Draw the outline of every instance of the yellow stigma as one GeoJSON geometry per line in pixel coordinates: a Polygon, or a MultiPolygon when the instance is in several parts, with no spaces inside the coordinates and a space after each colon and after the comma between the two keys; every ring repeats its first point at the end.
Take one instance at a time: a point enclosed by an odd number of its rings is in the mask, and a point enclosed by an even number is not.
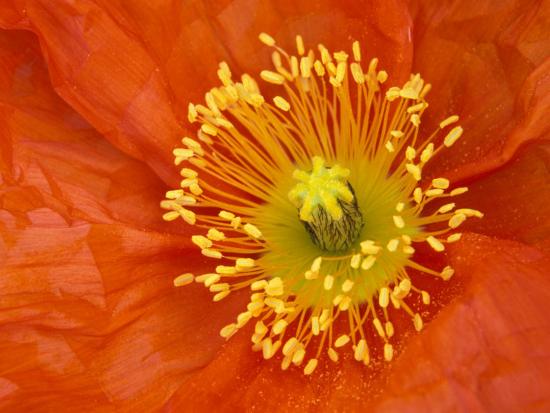
{"type": "Polygon", "coordinates": [[[314,212],[320,208],[325,209],[333,220],[338,220],[342,218],[342,209],[339,204],[339,200],[349,203],[355,199],[345,180],[349,175],[349,170],[336,165],[330,168],[326,168],[324,159],[316,155],[312,160],[312,169],[311,173],[298,169],[294,171],[293,177],[301,182],[294,186],[288,195],[290,200],[299,208],[300,214],[300,219],[304,221],[312,221],[314,212]]]}
{"type": "Polygon", "coordinates": [[[266,359],[276,358],[284,370],[299,367],[305,375],[313,374],[323,356],[336,363],[344,350],[352,354],[354,359],[367,366],[372,358],[392,360],[396,351],[391,341],[396,331],[389,315],[400,309],[410,318],[410,328],[420,332],[425,324],[422,315],[433,300],[428,292],[418,288],[414,281],[420,272],[447,282],[454,275],[453,267],[434,268],[417,261],[416,250],[421,245],[443,254],[448,244],[459,241],[461,234],[455,230],[469,217],[482,218],[482,212],[467,208],[457,208],[455,197],[468,191],[443,177],[426,180],[423,168],[455,143],[464,133],[455,114],[441,121],[437,130],[427,134],[422,128],[422,117],[428,106],[426,97],[431,87],[416,73],[403,85],[391,85],[391,74],[379,69],[377,58],[367,59],[358,42],[353,42],[350,50],[331,53],[323,44],[309,49],[300,35],[295,38],[296,55],[281,48],[274,38],[263,32],[259,40],[272,49],[273,67],[257,74],[271,94],[264,96],[255,78],[245,73],[237,80],[223,61],[217,71],[221,85],[206,92],[204,104],[189,104],[188,121],[198,123],[196,137],[183,137],[180,147],[173,149],[175,165],[180,168],[180,186],[167,192],[161,204],[166,222],[181,219],[196,229],[190,240],[210,263],[202,275],[179,271],[173,285],[180,287],[197,281],[210,290],[216,303],[237,290],[249,290],[249,303],[230,325],[220,326],[220,335],[227,340],[250,322],[254,323],[251,347],[266,359]]]}

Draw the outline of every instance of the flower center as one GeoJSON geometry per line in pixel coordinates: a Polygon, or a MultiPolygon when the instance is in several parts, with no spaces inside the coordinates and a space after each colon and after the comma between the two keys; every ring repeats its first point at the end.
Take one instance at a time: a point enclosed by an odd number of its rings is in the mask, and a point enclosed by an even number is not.
{"type": "Polygon", "coordinates": [[[464,187],[455,188],[443,177],[427,181],[421,176],[425,165],[458,140],[464,131],[455,125],[441,138],[440,133],[458,121],[458,116],[450,116],[431,134],[420,133],[421,118],[428,105],[425,98],[431,87],[416,73],[401,87],[385,87],[389,74],[377,69],[378,59],[372,58],[364,68],[359,42],[352,43],[352,57],[342,50],[331,54],[322,44],[307,51],[300,36],[296,37],[297,57],[280,48],[272,37],[262,32],[259,39],[272,49],[273,70],[263,70],[259,77],[273,88],[280,88],[280,94],[266,100],[254,78],[246,74],[236,81],[226,63],[219,64],[218,75],[222,84],[205,94],[205,104],[189,105],[188,120],[200,123],[196,138],[184,137],[173,153],[182,178],[179,188],[168,191],[160,206],[168,211],[162,216],[167,222],[180,218],[197,229],[191,240],[212,263],[211,269],[203,274],[184,273],[173,280],[177,287],[197,281],[214,293],[213,301],[220,301],[236,290],[249,289],[250,301],[234,322],[221,328],[220,335],[228,339],[253,319],[252,349],[269,359],[280,353],[281,369],[302,365],[304,374],[312,374],[323,354],[336,363],[341,352],[349,348],[357,361],[369,365],[372,349],[381,346],[384,360],[392,360],[394,327],[389,308],[406,312],[417,332],[423,328],[422,314],[430,304],[430,294],[414,285],[413,278],[422,272],[447,282],[455,272],[449,266],[436,270],[418,261],[415,252],[418,245],[426,245],[438,252],[444,252],[446,244],[458,241],[462,235],[454,231],[469,217],[483,217],[479,211],[458,207],[450,200],[468,190],[464,187]],[[337,320],[343,318],[348,327],[343,330],[337,320]],[[379,339],[368,339],[370,327],[379,339]]]}
{"type": "Polygon", "coordinates": [[[325,162],[323,158],[316,156],[312,160],[312,169],[311,173],[298,169],[294,171],[293,177],[300,181],[288,194],[289,199],[299,210],[299,216],[315,245],[325,251],[339,251],[348,249],[357,238],[364,223],[363,218],[354,195],[353,187],[345,180],[351,172],[337,164],[329,168],[325,167],[325,162]]]}

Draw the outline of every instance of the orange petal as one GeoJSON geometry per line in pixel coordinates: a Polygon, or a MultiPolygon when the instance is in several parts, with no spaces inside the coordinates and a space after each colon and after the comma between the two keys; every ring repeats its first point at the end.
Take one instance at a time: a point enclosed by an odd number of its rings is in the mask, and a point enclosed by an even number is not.
{"type": "Polygon", "coordinates": [[[550,144],[533,144],[520,153],[518,157],[503,168],[487,176],[473,182],[470,186],[470,191],[459,198],[460,205],[468,205],[473,208],[483,211],[485,215],[481,220],[475,219],[469,220],[463,225],[464,229],[490,235],[519,241],[536,246],[550,253],[550,181],[549,177],[550,157],[550,144]]]}
{"type": "Polygon", "coordinates": [[[466,133],[451,151],[439,158],[432,170],[434,175],[446,172],[449,177],[456,180],[477,175],[497,168],[509,160],[524,142],[547,138],[550,125],[544,115],[549,104],[550,80],[547,75],[550,63],[546,58],[550,37],[550,27],[545,23],[548,19],[550,8],[542,2],[511,1],[507,2],[492,0],[481,1],[467,0],[448,5],[435,1],[423,2],[418,5],[415,16],[415,32],[413,36],[415,47],[414,68],[422,73],[428,82],[434,85],[428,97],[430,107],[424,125],[431,129],[443,118],[451,114],[459,114],[466,133]]]}
{"type": "Polygon", "coordinates": [[[432,411],[546,411],[550,406],[550,400],[547,389],[550,385],[550,322],[547,316],[550,306],[550,281],[547,276],[550,269],[550,260],[536,250],[520,244],[471,235],[452,248],[450,255],[457,277],[468,280],[466,292],[451,305],[442,310],[421,334],[412,338],[393,366],[375,411],[393,412],[432,411]]]}
{"type": "Polygon", "coordinates": [[[163,186],[146,165],[130,158],[112,147],[53,92],[34,36],[20,31],[0,31],[0,89],[2,104],[0,111],[0,171],[2,178],[0,189],[0,322],[0,410],[5,411],[104,411],[116,406],[128,411],[139,408],[148,411],[158,408],[188,372],[207,364],[223,341],[218,336],[219,325],[208,322],[211,317],[226,323],[243,303],[229,297],[225,306],[214,305],[208,293],[196,285],[181,290],[173,287],[172,280],[181,269],[200,272],[204,261],[189,241],[188,226],[179,235],[168,232],[161,220],[158,205],[163,186]]]}
{"type": "Polygon", "coordinates": [[[184,133],[180,123],[189,131],[185,113],[190,99],[197,100],[216,82],[217,62],[227,59],[237,71],[251,71],[257,74],[260,63],[267,64],[269,53],[256,38],[261,31],[269,31],[279,36],[286,47],[293,47],[295,33],[302,33],[307,41],[316,44],[322,41],[331,46],[349,48],[353,38],[362,40],[370,56],[378,54],[385,66],[399,76],[407,72],[410,65],[410,19],[399,1],[369,4],[360,7],[353,2],[321,1],[304,6],[292,1],[276,2],[251,0],[227,1],[209,5],[198,2],[188,5],[175,0],[152,6],[149,1],[121,2],[98,2],[60,3],[53,6],[50,1],[28,1],[18,20],[6,11],[3,26],[32,29],[40,38],[56,91],[109,140],[129,154],[145,161],[166,181],[178,182],[173,172],[171,150],[184,133]]]}

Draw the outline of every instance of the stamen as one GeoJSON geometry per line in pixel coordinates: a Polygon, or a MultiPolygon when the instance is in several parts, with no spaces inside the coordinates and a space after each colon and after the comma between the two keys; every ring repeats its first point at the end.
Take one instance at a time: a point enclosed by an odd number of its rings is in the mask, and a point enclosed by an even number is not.
{"type": "Polygon", "coordinates": [[[198,125],[196,137],[184,137],[173,151],[174,161],[182,178],[179,187],[167,191],[161,204],[163,221],[182,221],[195,226],[190,239],[210,264],[209,272],[198,275],[183,273],[173,280],[177,287],[197,282],[209,289],[217,303],[238,289],[250,289],[250,300],[232,323],[221,328],[220,335],[227,340],[253,320],[252,349],[260,352],[265,360],[276,357],[283,370],[300,366],[306,375],[313,374],[322,356],[338,363],[340,350],[350,352],[356,361],[368,366],[371,357],[391,361],[395,350],[391,342],[397,332],[390,318],[393,310],[404,311],[411,319],[410,329],[422,332],[432,296],[414,286],[410,268],[447,281],[455,275],[452,267],[432,269],[417,261],[416,248],[423,243],[437,252],[444,252],[447,244],[459,241],[462,235],[453,231],[468,219],[484,217],[481,212],[445,200],[466,193],[467,187],[452,188],[445,176],[426,181],[422,175],[425,166],[455,144],[464,132],[455,114],[445,118],[433,134],[426,133],[422,117],[429,108],[426,97],[431,88],[418,74],[412,74],[406,84],[396,85],[375,57],[365,62],[359,42],[353,42],[350,50],[329,51],[323,44],[309,49],[300,35],[295,38],[296,54],[287,52],[269,34],[261,33],[258,39],[271,50],[273,68],[260,71],[261,86],[251,75],[234,76],[225,61],[215,69],[221,85],[206,91],[203,104],[188,104],[187,120],[198,125]],[[262,85],[269,87],[269,96],[262,95],[262,85]],[[376,332],[373,340],[367,329],[376,332]],[[347,323],[335,322],[343,316],[347,323]]]}

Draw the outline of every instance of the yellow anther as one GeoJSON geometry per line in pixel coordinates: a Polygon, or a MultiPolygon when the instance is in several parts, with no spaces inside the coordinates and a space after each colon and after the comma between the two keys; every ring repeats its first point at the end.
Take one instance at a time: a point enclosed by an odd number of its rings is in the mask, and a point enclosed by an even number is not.
{"type": "Polygon", "coordinates": [[[401,217],[403,216],[393,216],[393,221],[395,226],[400,229],[405,227],[405,223],[403,218],[401,217]]]}
{"type": "Polygon", "coordinates": [[[208,230],[207,237],[208,238],[213,241],[220,241],[225,239],[225,237],[224,233],[214,228],[211,228],[208,230]]]}
{"type": "Polygon", "coordinates": [[[248,321],[252,318],[252,314],[248,311],[240,313],[237,317],[237,327],[240,328],[247,324],[248,321]]]}
{"type": "Polygon", "coordinates": [[[388,152],[393,153],[395,150],[395,148],[393,144],[389,141],[388,140],[385,144],[385,147],[388,152]]]}
{"type": "Polygon", "coordinates": [[[414,160],[414,159],[416,156],[416,151],[413,147],[409,146],[406,149],[405,154],[407,159],[410,161],[414,160]]]}
{"type": "Polygon", "coordinates": [[[290,110],[290,103],[286,100],[280,96],[277,96],[273,98],[273,100],[274,104],[280,109],[286,112],[290,110]]]}
{"type": "Polygon", "coordinates": [[[353,62],[355,63],[351,63],[350,68],[354,81],[359,84],[363,84],[365,81],[365,77],[361,67],[360,64],[353,62]]]}
{"type": "Polygon", "coordinates": [[[365,358],[364,357],[367,350],[367,344],[365,340],[366,339],[361,339],[355,348],[354,353],[354,357],[356,361],[361,361],[365,358]]]}
{"type": "Polygon", "coordinates": [[[267,333],[268,329],[263,322],[262,320],[256,322],[254,331],[255,331],[256,334],[261,335],[267,333]]]}
{"type": "Polygon", "coordinates": [[[446,266],[441,272],[440,274],[443,279],[447,281],[448,280],[454,275],[454,270],[452,267],[448,266],[446,266]]]}
{"type": "Polygon", "coordinates": [[[194,275],[190,273],[185,273],[175,278],[173,281],[174,286],[178,287],[187,285],[193,282],[194,280],[194,275]]]}
{"type": "Polygon", "coordinates": [[[285,82],[285,78],[281,74],[267,70],[263,70],[262,72],[261,70],[260,76],[263,80],[269,83],[281,85],[285,82]]]}
{"type": "Polygon", "coordinates": [[[393,346],[389,343],[385,343],[384,348],[384,359],[388,362],[392,360],[394,351],[393,350],[393,346]]]}
{"type": "Polygon", "coordinates": [[[383,287],[380,289],[379,296],[379,306],[386,309],[389,303],[389,288],[387,287],[383,287]]]}
{"type": "Polygon", "coordinates": [[[410,118],[411,123],[416,127],[418,127],[419,126],[421,122],[420,121],[420,117],[419,115],[415,113],[416,114],[412,114],[410,118]]]}
{"type": "Polygon", "coordinates": [[[419,166],[411,163],[407,163],[405,166],[407,171],[412,175],[415,180],[420,181],[421,177],[421,170],[419,166]]]}
{"type": "Polygon", "coordinates": [[[388,75],[386,71],[382,70],[378,72],[376,78],[379,83],[385,83],[389,76],[388,75]]]}
{"type": "Polygon", "coordinates": [[[275,40],[268,34],[263,32],[259,34],[259,40],[266,45],[270,47],[274,46],[275,44],[275,40]]]}
{"type": "Polygon", "coordinates": [[[197,120],[198,114],[194,104],[190,103],[189,102],[188,109],[188,119],[190,123],[194,123],[197,120]]]}
{"type": "Polygon", "coordinates": [[[181,158],[184,160],[186,160],[194,155],[193,149],[177,148],[172,151],[172,152],[175,157],[181,158]]]}
{"type": "Polygon", "coordinates": [[[360,62],[361,60],[361,50],[359,40],[358,42],[357,40],[352,43],[352,48],[354,59],[355,61],[360,62]]]}
{"type": "Polygon", "coordinates": [[[265,288],[266,293],[270,296],[279,296],[283,295],[284,291],[284,285],[282,279],[279,277],[275,277],[269,281],[267,286],[265,288]]]}
{"type": "Polygon", "coordinates": [[[394,328],[393,324],[389,321],[387,321],[384,325],[385,332],[387,337],[390,338],[394,335],[394,328]]]}
{"type": "Polygon", "coordinates": [[[373,320],[373,324],[379,336],[383,338],[385,337],[385,331],[380,320],[381,319],[375,318],[373,320]]]}
{"type": "Polygon", "coordinates": [[[227,297],[230,293],[230,290],[226,290],[218,293],[214,295],[213,300],[214,302],[218,302],[222,300],[227,297]]]}
{"type": "Polygon", "coordinates": [[[456,213],[456,214],[452,216],[449,220],[448,224],[450,228],[456,228],[460,226],[467,218],[465,214],[463,213],[456,213]]]}
{"type": "Polygon", "coordinates": [[[238,258],[236,261],[236,267],[237,271],[245,271],[247,270],[255,267],[255,263],[254,259],[250,258],[238,258]]]}
{"type": "Polygon", "coordinates": [[[214,284],[209,287],[209,291],[212,292],[219,292],[229,290],[230,286],[229,283],[217,283],[219,284],[214,284]]]}
{"type": "Polygon", "coordinates": [[[395,239],[392,239],[388,242],[386,247],[388,251],[393,252],[395,252],[397,249],[399,245],[399,239],[393,238],[395,239]]]}
{"type": "Polygon", "coordinates": [[[282,63],[281,54],[277,51],[273,51],[272,56],[272,62],[275,68],[279,69],[280,67],[281,69],[282,63]]]}
{"type": "Polygon", "coordinates": [[[355,254],[351,257],[350,264],[351,268],[356,269],[358,269],[361,263],[362,258],[361,254],[355,254]]]}
{"type": "Polygon", "coordinates": [[[198,176],[198,172],[192,169],[188,168],[183,168],[180,170],[180,174],[182,177],[189,178],[195,178],[198,176]]]}
{"type": "Polygon", "coordinates": [[[370,240],[365,240],[360,243],[361,250],[362,254],[367,255],[375,255],[379,253],[382,247],[375,245],[374,241],[370,240]]]}
{"type": "Polygon", "coordinates": [[[448,203],[442,206],[438,209],[438,213],[444,214],[445,213],[449,212],[454,209],[456,204],[454,203],[448,203]]]}
{"type": "Polygon", "coordinates": [[[456,210],[457,213],[461,213],[466,215],[468,217],[472,217],[483,218],[484,214],[477,210],[468,208],[461,208],[456,210]]]}
{"type": "Polygon", "coordinates": [[[293,353],[298,347],[299,342],[297,338],[295,337],[291,337],[291,338],[287,340],[282,349],[282,352],[285,356],[293,354],[293,353]]]}
{"type": "Polygon", "coordinates": [[[214,250],[206,248],[201,250],[201,254],[207,257],[217,259],[221,259],[223,256],[221,252],[219,251],[214,250]]]}
{"type": "Polygon", "coordinates": [[[347,311],[349,308],[351,304],[351,297],[345,295],[339,304],[338,307],[340,311],[347,311]]]}
{"type": "Polygon", "coordinates": [[[425,305],[429,305],[431,300],[430,301],[430,296],[428,292],[426,291],[421,291],[421,295],[423,304],[425,305]]]}
{"type": "Polygon", "coordinates": [[[314,67],[316,74],[320,77],[324,76],[325,74],[325,70],[324,66],[322,62],[318,60],[316,60],[313,67],[314,67]]]}
{"type": "Polygon", "coordinates": [[[448,179],[444,178],[436,178],[432,180],[432,184],[434,187],[435,188],[442,189],[446,189],[448,188],[450,183],[448,179]]]}
{"type": "Polygon", "coordinates": [[[369,255],[362,261],[361,268],[366,271],[372,268],[376,261],[376,257],[373,255],[369,255]]]}
{"type": "Polygon", "coordinates": [[[397,203],[395,208],[397,212],[402,212],[404,210],[405,204],[404,202],[399,202],[397,203]]]}
{"type": "Polygon", "coordinates": [[[406,254],[411,255],[415,253],[415,249],[412,246],[408,245],[404,245],[402,251],[406,254]]]}
{"type": "Polygon", "coordinates": [[[321,267],[322,263],[322,257],[320,256],[314,259],[310,268],[310,270],[314,273],[318,273],[321,267]]]}
{"type": "Polygon", "coordinates": [[[250,286],[251,290],[256,291],[263,290],[266,286],[267,288],[268,282],[265,280],[257,280],[259,281],[254,281],[250,286]]]}
{"type": "Polygon", "coordinates": [[[468,188],[466,187],[461,187],[453,189],[450,193],[451,196],[457,196],[465,193],[468,192],[468,188]]]}
{"type": "Polygon", "coordinates": [[[288,322],[284,319],[280,319],[274,324],[272,328],[272,332],[277,335],[282,333],[286,328],[288,326],[288,322]]]}
{"type": "Polygon", "coordinates": [[[444,145],[447,147],[451,147],[461,136],[463,132],[463,128],[459,126],[457,126],[452,129],[444,139],[444,145]]]}
{"type": "Polygon", "coordinates": [[[422,202],[423,194],[422,189],[419,187],[418,187],[414,189],[413,193],[413,197],[414,201],[418,204],[422,202]]]}
{"type": "Polygon", "coordinates": [[[444,120],[439,124],[439,127],[442,129],[449,125],[453,123],[456,123],[459,119],[460,118],[456,115],[452,115],[444,120]]]}
{"type": "Polygon", "coordinates": [[[313,335],[319,335],[320,331],[320,326],[319,317],[317,316],[313,316],[311,319],[311,328],[313,335]]]}
{"type": "Polygon", "coordinates": [[[404,136],[404,133],[402,131],[398,130],[392,130],[391,132],[390,130],[390,135],[395,138],[398,139],[404,136]]]}
{"type": "Polygon", "coordinates": [[[225,275],[229,275],[236,274],[237,272],[236,268],[232,266],[218,265],[216,268],[216,273],[225,275]]]}
{"type": "Polygon", "coordinates": [[[218,282],[220,279],[221,278],[219,274],[211,274],[204,282],[205,287],[209,287],[214,284],[218,282]]]}
{"type": "Polygon", "coordinates": [[[445,246],[436,238],[432,236],[428,236],[426,239],[426,240],[428,243],[435,251],[440,252],[445,250],[445,246]]]}
{"type": "Polygon", "coordinates": [[[326,291],[327,289],[327,291],[332,289],[334,282],[334,278],[332,275],[328,275],[324,277],[323,286],[326,291]]]}
{"type": "Polygon", "coordinates": [[[262,236],[262,234],[260,230],[255,226],[252,224],[248,223],[246,224],[245,224],[243,228],[248,235],[256,239],[261,238],[262,236]]]}
{"type": "Polygon", "coordinates": [[[200,248],[203,249],[210,248],[213,244],[211,240],[201,235],[193,235],[191,238],[192,242],[200,248]]]}
{"type": "Polygon", "coordinates": [[[461,239],[462,234],[460,233],[454,233],[447,238],[447,242],[450,243],[456,242],[461,239]]]}
{"type": "Polygon", "coordinates": [[[416,331],[420,332],[422,330],[423,326],[423,321],[420,315],[421,314],[416,313],[413,318],[413,323],[416,331]]]}
{"type": "Polygon", "coordinates": [[[297,51],[300,56],[304,55],[305,51],[303,39],[301,35],[297,35],[296,38],[296,45],[297,51]]]}
{"type": "Polygon", "coordinates": [[[206,134],[212,136],[217,136],[218,132],[218,129],[214,126],[210,124],[205,123],[201,126],[201,130],[206,134]]]}
{"type": "Polygon", "coordinates": [[[178,209],[178,211],[182,218],[183,218],[185,222],[191,225],[194,225],[196,221],[196,217],[195,213],[191,211],[184,208],[178,209]]]}
{"type": "Polygon", "coordinates": [[[339,356],[337,352],[332,347],[327,350],[327,353],[331,361],[336,362],[338,362],[339,358],[339,356]]]}
{"type": "Polygon", "coordinates": [[[341,288],[344,293],[351,291],[354,285],[354,283],[352,280],[348,279],[346,279],[342,285],[342,287],[341,288]]]}
{"type": "Polygon", "coordinates": [[[349,336],[344,334],[345,335],[341,335],[335,340],[334,345],[336,348],[340,348],[344,346],[349,343],[350,339],[350,337],[349,336]]]}
{"type": "Polygon", "coordinates": [[[242,217],[236,217],[231,220],[230,224],[232,228],[237,229],[240,227],[242,219],[240,218],[242,217]]]}
{"type": "Polygon", "coordinates": [[[434,144],[430,142],[422,152],[420,156],[420,159],[422,163],[424,163],[428,162],[430,158],[431,158],[434,152],[434,144]]]}
{"type": "Polygon", "coordinates": [[[171,211],[163,214],[162,219],[165,221],[173,221],[180,217],[180,216],[179,212],[175,211],[171,211]]]}
{"type": "Polygon", "coordinates": [[[415,113],[425,109],[426,105],[426,104],[422,102],[411,106],[407,108],[407,113],[415,113]]]}
{"type": "Polygon", "coordinates": [[[312,64],[311,60],[307,57],[302,57],[300,60],[300,73],[303,78],[309,78],[311,75],[312,64]]]}
{"type": "Polygon", "coordinates": [[[444,192],[444,190],[442,189],[437,188],[433,189],[429,189],[425,191],[425,196],[428,197],[434,197],[442,195],[444,192]]]}
{"type": "Polygon", "coordinates": [[[406,278],[402,280],[401,280],[399,284],[399,289],[407,293],[411,290],[412,286],[410,279],[406,278]]]}
{"type": "Polygon", "coordinates": [[[316,368],[318,364],[318,360],[316,359],[310,359],[306,365],[303,371],[304,375],[311,375],[316,368]]]}
{"type": "Polygon", "coordinates": [[[231,337],[237,330],[237,326],[235,323],[231,323],[231,324],[225,326],[221,329],[219,334],[220,334],[221,337],[227,339],[231,337]]]}

